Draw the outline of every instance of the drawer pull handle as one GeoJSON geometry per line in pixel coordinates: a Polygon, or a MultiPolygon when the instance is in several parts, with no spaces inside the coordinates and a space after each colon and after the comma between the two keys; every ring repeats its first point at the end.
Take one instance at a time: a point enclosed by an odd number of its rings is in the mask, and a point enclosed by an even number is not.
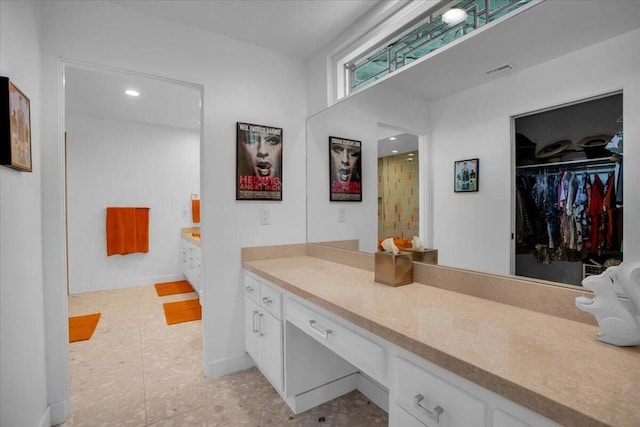
{"type": "Polygon", "coordinates": [[[309,324],[310,328],[326,340],[327,338],[328,340],[328,335],[332,333],[331,329],[326,329],[322,330],[318,328],[315,326],[316,322],[315,320],[309,320],[309,324]]]}
{"type": "Polygon", "coordinates": [[[271,305],[273,301],[269,298],[267,297],[263,297],[262,299],[263,303],[267,306],[270,306],[271,305]]]}
{"type": "Polygon", "coordinates": [[[250,286],[246,286],[245,288],[246,292],[250,294],[254,292],[254,289],[251,287],[250,286]]]}
{"type": "Polygon", "coordinates": [[[256,326],[256,314],[258,314],[258,311],[256,310],[253,311],[252,326],[252,332],[257,334],[258,330],[256,326]]]}
{"type": "Polygon", "coordinates": [[[258,314],[259,320],[258,319],[259,331],[259,335],[260,337],[264,336],[263,325],[263,316],[265,316],[261,313],[258,314]]]}
{"type": "Polygon", "coordinates": [[[432,410],[427,408],[420,403],[424,400],[424,396],[420,394],[416,394],[414,398],[418,407],[419,407],[425,411],[429,417],[437,423],[439,423],[439,419],[444,410],[441,406],[435,406],[432,410]]]}

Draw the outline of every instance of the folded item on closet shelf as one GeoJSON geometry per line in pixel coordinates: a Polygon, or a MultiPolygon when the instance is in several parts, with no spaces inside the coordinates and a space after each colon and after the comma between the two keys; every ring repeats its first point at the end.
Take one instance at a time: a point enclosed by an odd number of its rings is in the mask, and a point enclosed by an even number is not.
{"type": "Polygon", "coordinates": [[[148,242],[149,232],[149,208],[143,207],[108,207],[106,214],[106,232],[107,254],[109,256],[118,254],[123,255],[134,253],[145,253],[149,252],[149,246],[148,242]]]}
{"type": "Polygon", "coordinates": [[[200,200],[198,199],[193,199],[191,200],[192,204],[192,220],[195,224],[200,222],[200,200]]]}

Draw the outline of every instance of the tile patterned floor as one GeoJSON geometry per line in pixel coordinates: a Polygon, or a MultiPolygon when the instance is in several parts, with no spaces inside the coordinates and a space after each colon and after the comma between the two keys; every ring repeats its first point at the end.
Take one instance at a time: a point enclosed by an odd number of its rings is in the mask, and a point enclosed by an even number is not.
{"type": "Polygon", "coordinates": [[[296,416],[290,410],[259,371],[255,368],[213,380],[204,377],[202,369],[202,321],[189,322],[166,326],[162,305],[166,302],[195,298],[194,293],[158,297],[153,286],[81,294],[69,296],[69,316],[101,312],[102,316],[91,340],[70,344],[71,417],[61,427],[141,426],[175,427],[192,426],[386,426],[388,422],[387,414],[356,391],[296,416]]]}

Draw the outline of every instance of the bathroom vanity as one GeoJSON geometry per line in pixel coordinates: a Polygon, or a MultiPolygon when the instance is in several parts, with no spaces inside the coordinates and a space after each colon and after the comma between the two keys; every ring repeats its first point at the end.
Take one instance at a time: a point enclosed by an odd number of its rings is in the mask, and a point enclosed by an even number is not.
{"type": "MultiPolygon", "coordinates": [[[[374,283],[372,271],[308,255],[303,251],[267,259],[243,260],[247,350],[261,370],[294,412],[298,413],[357,388],[371,400],[390,414],[390,426],[545,426],[636,425],[640,419],[640,348],[615,348],[596,340],[597,326],[538,312],[421,283],[392,287],[374,283]]],[[[446,267],[429,266],[430,270],[446,267]]]]}
{"type": "Polygon", "coordinates": [[[195,233],[199,233],[200,229],[198,228],[183,228],[181,231],[181,260],[182,272],[186,279],[198,294],[200,298],[202,294],[202,261],[200,243],[200,237],[192,235],[195,233]]]}

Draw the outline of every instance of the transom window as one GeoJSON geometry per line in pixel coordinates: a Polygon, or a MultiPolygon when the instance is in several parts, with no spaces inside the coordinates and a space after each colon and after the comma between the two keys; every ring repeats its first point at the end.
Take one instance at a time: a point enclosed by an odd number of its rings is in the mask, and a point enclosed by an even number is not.
{"type": "Polygon", "coordinates": [[[345,95],[362,88],[416,60],[463,36],[520,8],[534,0],[455,0],[439,3],[415,19],[371,49],[366,53],[344,63],[344,91],[340,91],[345,95]],[[443,15],[452,9],[459,9],[464,12],[459,14],[461,21],[446,23],[443,19],[443,15]]]}

